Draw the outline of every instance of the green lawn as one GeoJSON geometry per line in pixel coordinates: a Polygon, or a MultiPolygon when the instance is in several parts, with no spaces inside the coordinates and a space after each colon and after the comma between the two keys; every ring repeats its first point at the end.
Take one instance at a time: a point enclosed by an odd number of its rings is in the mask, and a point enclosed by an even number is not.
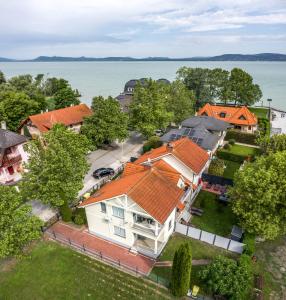
{"type": "Polygon", "coordinates": [[[228,160],[224,160],[224,162],[226,166],[225,171],[224,169],[223,177],[230,179],[232,179],[234,178],[234,174],[238,171],[241,165],[240,163],[234,162],[228,160]]]}
{"type": "Polygon", "coordinates": [[[228,205],[221,203],[216,200],[216,195],[205,191],[201,191],[194,202],[193,207],[201,208],[205,211],[201,217],[197,216],[193,216],[191,219],[191,223],[197,227],[201,229],[218,235],[225,236],[229,236],[231,232],[232,226],[236,224],[236,218],[232,212],[231,207],[228,203],[228,205]]]}
{"type": "Polygon", "coordinates": [[[224,149],[220,151],[229,152],[237,155],[246,156],[253,156],[253,157],[259,154],[260,152],[258,148],[250,147],[242,145],[234,144],[236,145],[232,145],[230,149],[224,149]]]}
{"type": "Polygon", "coordinates": [[[171,238],[170,238],[161,255],[159,258],[160,261],[169,261],[173,260],[174,254],[180,245],[186,242],[190,243],[192,251],[192,259],[212,259],[219,255],[229,256],[227,257],[235,258],[238,256],[231,252],[222,249],[212,245],[190,238],[180,234],[173,234],[171,238]]]}
{"type": "Polygon", "coordinates": [[[264,118],[268,119],[269,115],[269,111],[268,108],[257,108],[249,107],[249,110],[253,113],[259,118],[264,118]]]}
{"type": "Polygon", "coordinates": [[[39,300],[48,299],[122,299],[172,299],[167,290],[160,288],[148,281],[141,278],[137,278],[78,253],[68,248],[52,242],[39,242],[32,250],[30,254],[19,261],[15,265],[8,268],[0,264],[0,298],[10,300],[25,299],[30,300],[35,299],[39,300]]]}

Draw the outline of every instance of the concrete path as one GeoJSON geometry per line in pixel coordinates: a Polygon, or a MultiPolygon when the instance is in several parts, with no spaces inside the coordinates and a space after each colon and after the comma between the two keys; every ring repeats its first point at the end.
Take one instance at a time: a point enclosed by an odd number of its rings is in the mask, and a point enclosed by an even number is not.
{"type": "Polygon", "coordinates": [[[235,142],[235,144],[245,146],[259,149],[260,147],[255,145],[247,144],[243,143],[235,142]]]}
{"type": "MultiPolygon", "coordinates": [[[[192,260],[192,265],[198,266],[199,265],[207,265],[212,261],[210,260],[205,259],[201,259],[199,260],[192,260]]],[[[171,261],[159,261],[154,264],[154,266],[159,267],[171,267],[173,262],[171,261]]]]}

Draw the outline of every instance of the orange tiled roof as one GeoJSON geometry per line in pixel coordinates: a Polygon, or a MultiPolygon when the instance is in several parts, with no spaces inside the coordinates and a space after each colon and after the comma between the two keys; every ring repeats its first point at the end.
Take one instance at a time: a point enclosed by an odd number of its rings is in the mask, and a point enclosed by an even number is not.
{"type": "Polygon", "coordinates": [[[64,126],[74,125],[83,122],[83,118],[92,115],[92,110],[85,104],[78,104],[80,105],[72,106],[60,109],[39,114],[30,116],[28,118],[41,132],[45,132],[52,128],[54,124],[59,123],[66,125],[64,126]]]}
{"type": "Polygon", "coordinates": [[[257,119],[255,115],[245,106],[239,107],[228,106],[212,105],[208,103],[198,111],[198,115],[202,115],[207,114],[208,116],[234,124],[241,125],[245,125],[247,126],[252,125],[256,125],[257,123],[257,119]],[[220,117],[220,113],[225,113],[225,117],[220,117]]]}
{"type": "Polygon", "coordinates": [[[152,150],[146,153],[136,160],[134,164],[141,164],[148,161],[148,159],[152,160],[156,160],[161,158],[166,155],[172,155],[181,161],[193,171],[197,174],[200,173],[203,168],[207,162],[209,158],[209,156],[207,152],[189,139],[189,138],[185,137],[171,143],[172,145],[172,150],[167,146],[169,145],[164,145],[158,148],[152,150]]]}
{"type": "MultiPolygon", "coordinates": [[[[176,183],[173,177],[171,181],[166,175],[166,171],[162,171],[153,167],[151,168],[146,168],[136,173],[131,174],[125,173],[125,176],[117,180],[111,182],[102,187],[99,191],[83,202],[80,206],[83,207],[87,205],[110,199],[117,196],[124,195],[128,196],[143,209],[161,224],[163,224],[171,213],[176,207],[185,190],[179,188],[177,184],[180,177],[178,173],[176,183]]],[[[127,167],[131,170],[132,167],[127,167]]],[[[171,175],[175,176],[175,174],[171,175]]]]}

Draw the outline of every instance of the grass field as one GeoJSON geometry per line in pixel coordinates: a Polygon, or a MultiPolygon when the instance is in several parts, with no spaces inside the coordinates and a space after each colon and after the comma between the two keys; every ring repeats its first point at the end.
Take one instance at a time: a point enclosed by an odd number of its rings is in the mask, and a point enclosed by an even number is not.
{"type": "Polygon", "coordinates": [[[231,207],[232,206],[221,203],[216,200],[216,195],[205,191],[201,191],[197,197],[193,205],[194,207],[201,208],[205,211],[202,216],[193,216],[191,220],[192,224],[201,229],[218,235],[225,236],[229,236],[231,232],[232,226],[236,224],[236,218],[232,212],[231,207]]]}
{"type": "Polygon", "coordinates": [[[225,171],[224,169],[223,177],[230,179],[232,179],[234,178],[234,174],[239,170],[241,164],[236,162],[233,162],[228,160],[224,160],[224,162],[226,166],[225,171]]]}
{"type": "Polygon", "coordinates": [[[236,145],[232,145],[230,149],[226,150],[226,149],[221,150],[227,152],[228,152],[239,155],[244,156],[255,156],[259,154],[260,153],[259,149],[252,147],[250,147],[242,145],[234,144],[236,145]]]}
{"type": "Polygon", "coordinates": [[[29,256],[25,257],[14,265],[8,266],[0,263],[0,298],[10,300],[30,300],[35,299],[39,300],[62,299],[148,299],[172,299],[168,291],[158,287],[150,282],[142,279],[134,277],[76,252],[53,242],[39,242],[32,250],[29,256]]]}
{"type": "Polygon", "coordinates": [[[269,115],[269,111],[268,108],[257,108],[249,107],[249,110],[253,113],[259,118],[264,118],[268,119],[269,115]]]}

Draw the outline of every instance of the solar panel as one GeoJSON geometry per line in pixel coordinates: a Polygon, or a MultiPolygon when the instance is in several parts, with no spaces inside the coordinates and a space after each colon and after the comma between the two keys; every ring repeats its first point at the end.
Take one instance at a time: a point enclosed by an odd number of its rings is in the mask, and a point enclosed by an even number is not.
{"type": "Polygon", "coordinates": [[[191,129],[188,135],[189,137],[193,137],[195,133],[195,129],[191,129]]]}
{"type": "Polygon", "coordinates": [[[189,136],[190,131],[192,130],[188,128],[186,130],[185,128],[183,135],[187,136],[188,134],[189,136]]]}
{"type": "Polygon", "coordinates": [[[177,139],[180,139],[182,136],[183,135],[177,135],[177,139]]]}
{"type": "Polygon", "coordinates": [[[197,143],[200,147],[202,145],[203,139],[199,138],[197,141],[197,143]]]}
{"type": "Polygon", "coordinates": [[[170,139],[170,141],[172,141],[176,140],[176,136],[178,135],[174,134],[171,134],[170,139]]]}

